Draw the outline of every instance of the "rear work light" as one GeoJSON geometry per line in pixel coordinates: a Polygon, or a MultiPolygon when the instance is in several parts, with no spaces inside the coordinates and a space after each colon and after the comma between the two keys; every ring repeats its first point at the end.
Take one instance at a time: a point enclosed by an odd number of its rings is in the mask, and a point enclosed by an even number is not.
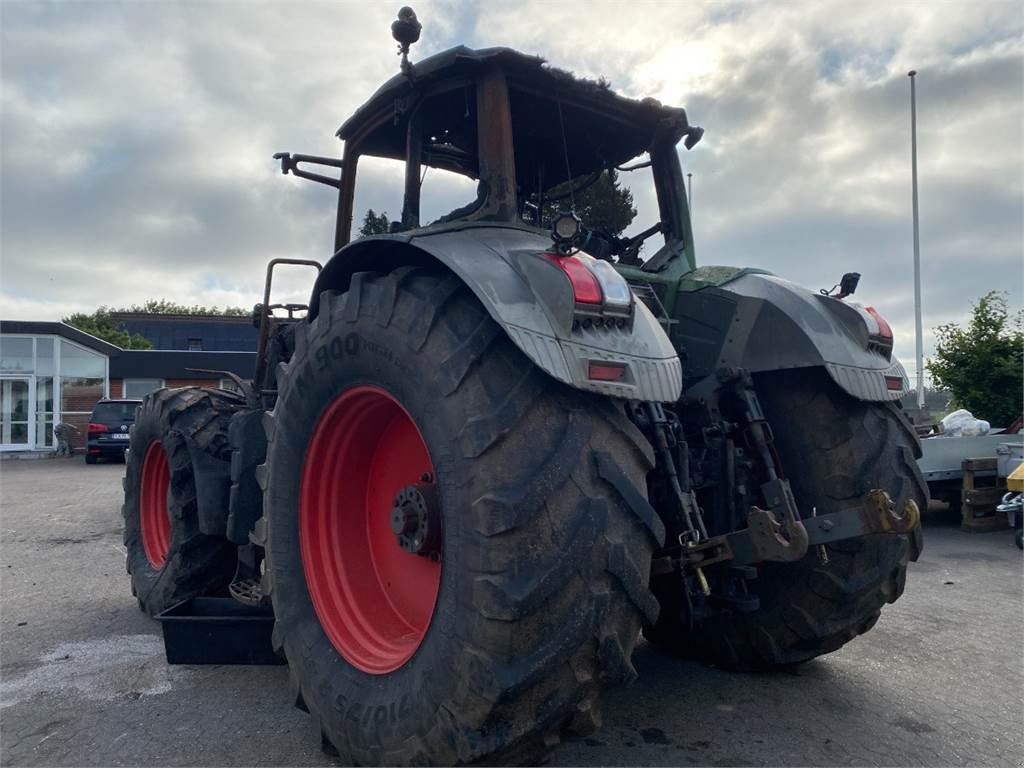
{"type": "Polygon", "coordinates": [[[107,426],[103,424],[95,423],[89,423],[89,424],[87,429],[88,433],[100,433],[109,431],[107,426]]]}
{"type": "Polygon", "coordinates": [[[556,253],[543,253],[542,257],[560,268],[569,280],[573,290],[576,304],[602,311],[608,311],[620,314],[628,314],[632,305],[632,294],[627,282],[609,262],[598,260],[582,251],[571,255],[564,255],[556,253]]]}
{"type": "Polygon", "coordinates": [[[625,279],[621,276],[609,262],[596,259],[587,255],[581,255],[585,264],[597,278],[602,290],[605,306],[617,311],[628,312],[632,302],[632,294],[629,286],[625,279]]]}

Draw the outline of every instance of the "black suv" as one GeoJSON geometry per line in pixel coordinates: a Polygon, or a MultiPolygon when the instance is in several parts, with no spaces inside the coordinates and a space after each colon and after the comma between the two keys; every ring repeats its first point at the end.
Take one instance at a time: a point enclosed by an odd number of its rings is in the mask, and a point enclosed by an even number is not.
{"type": "Polygon", "coordinates": [[[135,420],[136,411],[141,404],[141,400],[103,399],[96,404],[92,413],[88,427],[85,459],[87,464],[94,464],[100,458],[115,458],[123,459],[125,451],[129,443],[130,429],[135,420]]]}

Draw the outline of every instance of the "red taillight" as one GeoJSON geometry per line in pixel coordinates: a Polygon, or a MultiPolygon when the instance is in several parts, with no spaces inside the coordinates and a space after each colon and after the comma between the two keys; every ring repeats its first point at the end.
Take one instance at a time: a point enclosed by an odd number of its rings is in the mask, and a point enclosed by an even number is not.
{"type": "Polygon", "coordinates": [[[96,433],[107,432],[109,431],[107,426],[103,424],[95,423],[90,423],[87,428],[88,433],[96,433]]]}
{"type": "Polygon", "coordinates": [[[625,364],[604,362],[590,361],[588,371],[588,378],[597,381],[619,381],[624,377],[626,368],[625,364]]]}
{"type": "Polygon", "coordinates": [[[889,391],[901,391],[903,388],[903,377],[885,376],[886,386],[889,391]]]}
{"type": "Polygon", "coordinates": [[[576,303],[600,305],[602,300],[602,294],[597,278],[580,260],[574,257],[551,253],[543,253],[544,258],[559,267],[568,278],[572,286],[576,303]]]}
{"type": "Polygon", "coordinates": [[[864,308],[867,313],[875,320],[878,325],[878,337],[891,342],[893,339],[893,334],[891,328],[887,322],[874,307],[869,306],[864,308]]]}

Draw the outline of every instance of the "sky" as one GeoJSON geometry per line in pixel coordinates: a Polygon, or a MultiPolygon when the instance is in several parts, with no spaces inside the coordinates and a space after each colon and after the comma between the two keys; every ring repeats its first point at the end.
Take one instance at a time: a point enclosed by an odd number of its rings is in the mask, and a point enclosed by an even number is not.
{"type": "MultiPolygon", "coordinates": [[[[1024,11],[1022,2],[554,2],[478,3],[440,0],[413,5],[424,27],[413,61],[457,44],[511,46],[587,77],[605,77],[623,95],[681,106],[707,133],[696,149],[679,151],[693,185],[692,206],[698,263],[761,267],[815,290],[830,287],[848,270],[863,274],[856,298],[879,309],[894,328],[897,354],[912,371],[914,351],[909,82],[907,70],[917,69],[920,242],[926,355],[932,353],[935,325],[966,320],[977,297],[992,289],[1006,290],[1014,309],[1024,302],[1024,11]]],[[[281,150],[340,157],[336,128],[399,66],[389,28],[399,2],[28,2],[1,0],[0,13],[0,317],[48,321],[102,305],[123,306],[161,298],[188,304],[250,306],[260,299],[266,262],[273,257],[329,258],[336,197],[330,188],[282,176],[271,154],[281,150]]],[[[360,219],[368,206],[399,216],[401,170],[395,163],[360,163],[355,213],[360,219]]],[[[425,206],[443,213],[471,199],[472,188],[437,175],[424,185],[425,206]]],[[[649,179],[639,171],[625,179],[638,202],[637,228],[650,224],[655,211],[649,179]]],[[[283,299],[308,297],[310,275],[293,270],[280,283],[283,299]]]]}

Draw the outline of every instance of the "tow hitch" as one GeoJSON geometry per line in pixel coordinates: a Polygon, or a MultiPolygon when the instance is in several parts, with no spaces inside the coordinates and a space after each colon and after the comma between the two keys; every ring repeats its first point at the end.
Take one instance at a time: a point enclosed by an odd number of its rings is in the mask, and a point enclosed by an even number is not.
{"type": "Polygon", "coordinates": [[[802,520],[787,519],[783,526],[772,513],[754,506],[747,517],[748,527],[728,534],[717,536],[685,548],[680,555],[681,564],[688,570],[726,562],[735,566],[750,565],[765,561],[790,562],[803,558],[811,547],[872,534],[906,534],[912,532],[920,523],[920,511],[914,499],[908,499],[899,512],[886,490],[874,489],[865,494],[858,505],[845,510],[802,520]]]}
{"type": "Polygon", "coordinates": [[[679,615],[689,622],[698,624],[714,615],[753,612],[761,606],[758,590],[749,588],[748,582],[759,577],[758,563],[798,563],[814,550],[821,565],[828,564],[830,543],[877,534],[904,534],[910,537],[910,558],[916,561],[920,550],[920,509],[912,497],[899,507],[884,489],[877,488],[845,502],[838,510],[819,515],[816,508],[800,510],[775,445],[774,434],[757,395],[751,375],[745,370],[723,368],[716,372],[717,391],[690,392],[688,428],[674,411],[655,403],[634,403],[629,413],[634,423],[648,438],[658,457],[656,495],[652,499],[673,542],[652,559],[652,578],[679,578],[684,602],[679,615]],[[716,506],[718,518],[707,516],[702,503],[716,506]],[[699,446],[695,454],[689,443],[699,446]]]}

